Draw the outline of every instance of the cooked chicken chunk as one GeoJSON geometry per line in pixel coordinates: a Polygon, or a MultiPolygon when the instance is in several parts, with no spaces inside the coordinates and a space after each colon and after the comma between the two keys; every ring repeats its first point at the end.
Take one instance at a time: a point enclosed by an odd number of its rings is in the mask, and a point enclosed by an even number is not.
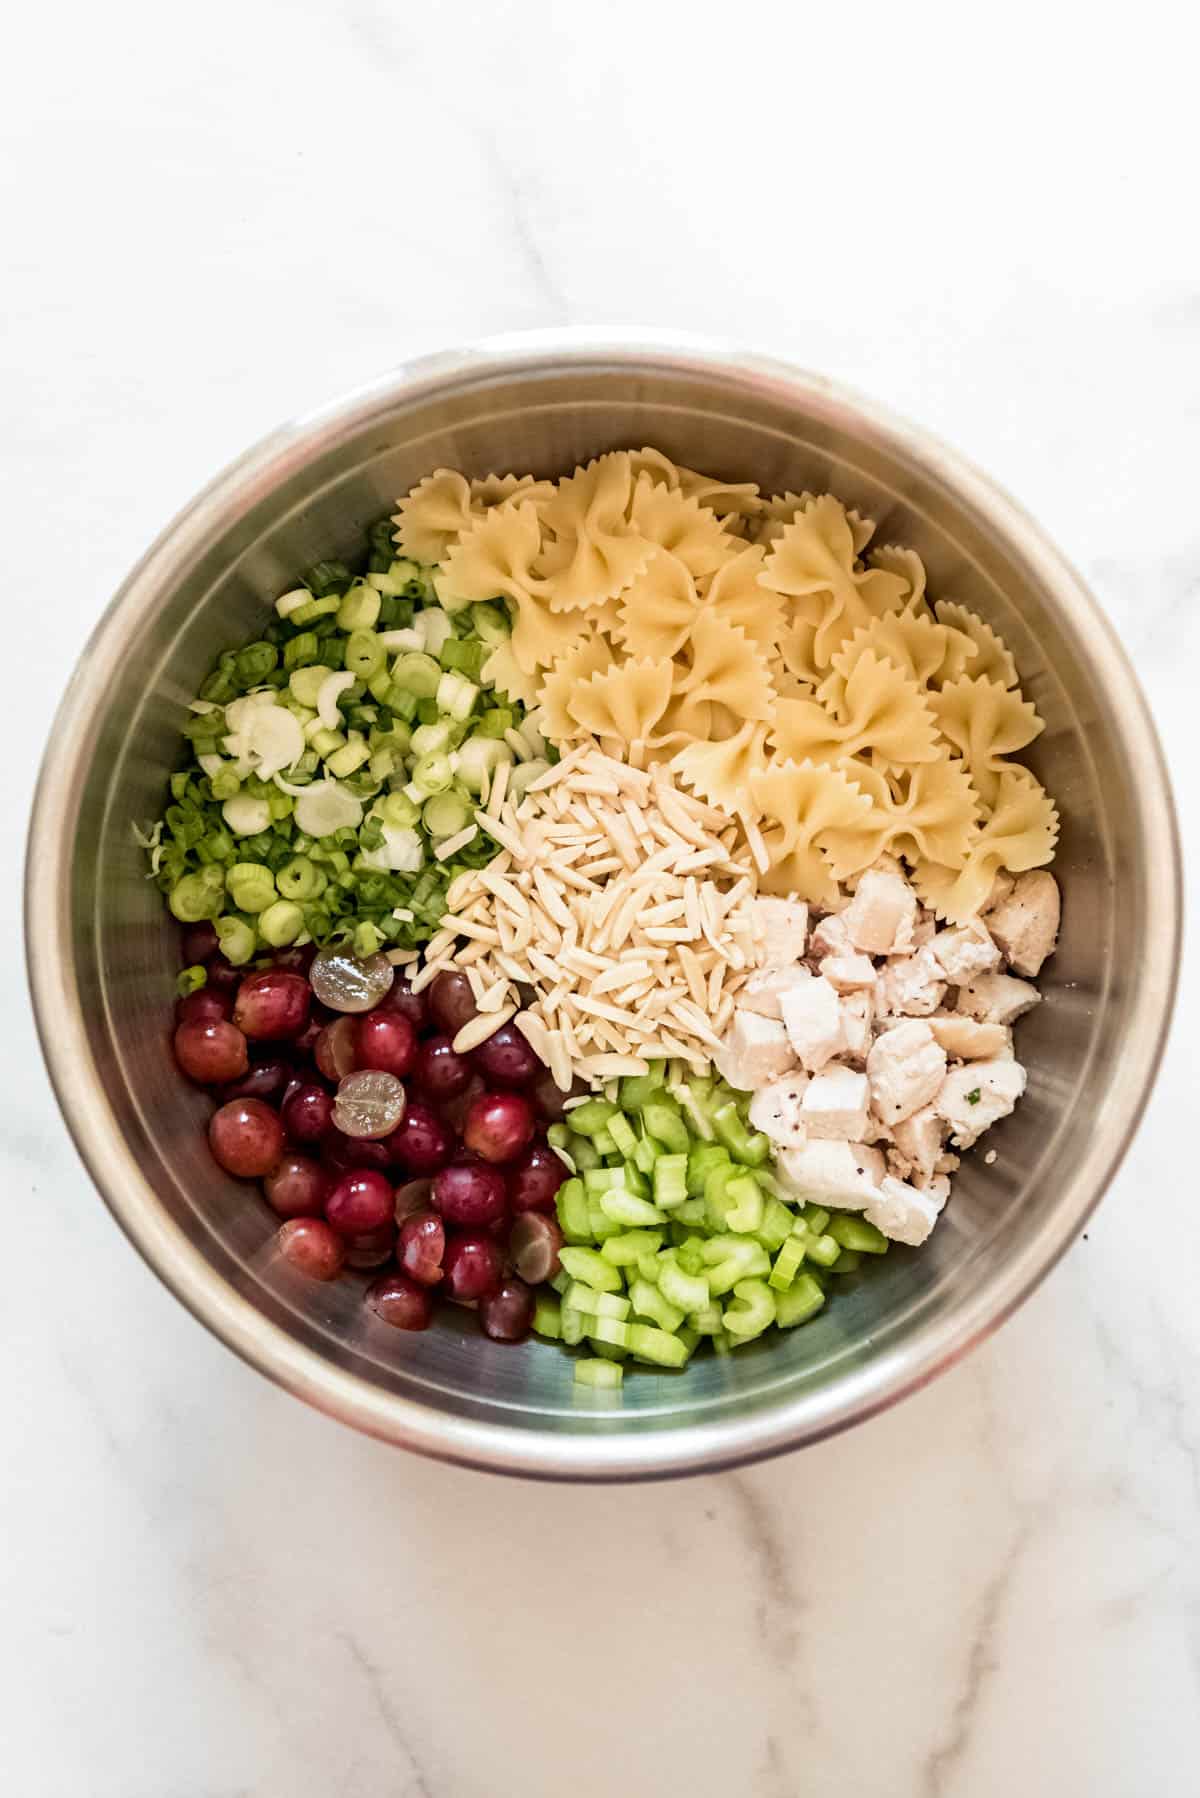
{"type": "Polygon", "coordinates": [[[1044,870],[1034,870],[1019,877],[1011,893],[988,914],[988,928],[1007,961],[1017,974],[1032,977],[1039,973],[1044,962],[1056,947],[1061,907],[1059,888],[1052,874],[1044,870]]]}
{"type": "Polygon", "coordinates": [[[908,956],[892,958],[887,964],[874,985],[876,1012],[882,1016],[927,1016],[938,1008],[946,994],[946,980],[930,946],[908,956]]]}
{"type": "Polygon", "coordinates": [[[794,1066],[795,1056],[783,1024],[750,1011],[737,1010],[734,1015],[720,1050],[714,1054],[714,1063],[729,1085],[740,1091],[755,1091],[786,1073],[794,1066]]]}
{"type": "Polygon", "coordinates": [[[859,1141],[867,1125],[869,1093],[868,1076],[838,1065],[814,1076],[805,1090],[801,1104],[800,1115],[810,1139],[859,1141]]]}
{"type": "Polygon", "coordinates": [[[890,1239],[914,1246],[920,1246],[928,1237],[945,1202],[945,1195],[932,1190],[923,1191],[888,1174],[882,1181],[879,1194],[865,1207],[864,1216],[890,1239]]]}
{"type": "Polygon", "coordinates": [[[765,1134],[777,1149],[795,1149],[804,1147],[808,1139],[808,1131],[803,1119],[801,1106],[809,1080],[808,1075],[801,1072],[786,1076],[761,1088],[755,1093],[750,1105],[748,1115],[751,1128],[765,1134]]]}
{"type": "Polygon", "coordinates": [[[820,964],[821,973],[840,994],[873,988],[876,977],[875,967],[869,956],[854,950],[843,954],[829,955],[823,958],[820,964]]]}
{"type": "Polygon", "coordinates": [[[754,900],[754,928],[760,942],[762,964],[767,967],[780,967],[798,962],[805,953],[808,924],[808,906],[803,902],[767,896],[754,900]]]}
{"type": "Polygon", "coordinates": [[[948,1123],[955,1146],[966,1149],[994,1123],[1011,1112],[1026,1087],[1026,1073],[1022,1065],[1011,1057],[1000,1057],[990,1061],[979,1061],[954,1070],[947,1075],[935,1101],[935,1110],[948,1123]]]}
{"type": "Polygon", "coordinates": [[[865,991],[842,996],[840,1003],[843,1036],[845,1045],[844,1053],[851,1061],[865,1061],[871,1042],[874,1011],[872,994],[865,991]]]}
{"type": "Polygon", "coordinates": [[[882,1122],[892,1127],[930,1102],[939,1090],[946,1072],[946,1054],[936,1042],[927,1023],[914,1019],[892,1026],[877,1037],[867,1057],[867,1073],[870,1084],[872,1110],[882,1122]]]}
{"type": "Polygon", "coordinates": [[[939,931],[932,940],[931,953],[946,980],[955,985],[961,985],[971,981],[979,975],[1001,967],[1001,955],[986,926],[976,919],[966,924],[939,931]]]}
{"type": "Polygon", "coordinates": [[[917,913],[916,895],[906,880],[896,873],[868,870],[860,878],[853,898],[842,914],[849,940],[856,949],[879,955],[902,952],[910,946],[917,913]]]}
{"type": "Polygon", "coordinates": [[[782,994],[802,984],[809,976],[807,970],[795,965],[780,967],[765,966],[752,972],[738,995],[738,1007],[756,1012],[763,1016],[777,1019],[781,1019],[780,1000],[782,994]]]}
{"type": "Polygon", "coordinates": [[[1008,1027],[990,1022],[978,1022],[960,1014],[930,1015],[928,1022],[936,1040],[951,1058],[966,1060],[982,1059],[1012,1053],[1012,1032],[1008,1027]]]}
{"type": "Polygon", "coordinates": [[[816,1073],[845,1047],[839,996],[831,985],[821,976],[806,975],[804,982],[781,995],[780,1005],[783,1021],[795,1055],[807,1071],[816,1073]]]}
{"type": "Polygon", "coordinates": [[[892,1136],[895,1146],[911,1171],[925,1179],[934,1174],[947,1131],[947,1125],[933,1106],[927,1105],[892,1126],[892,1136]]]}
{"type": "Polygon", "coordinates": [[[978,1021],[1006,1025],[1010,1024],[1038,1003],[1041,997],[1035,986],[1006,974],[990,973],[982,975],[960,987],[957,1000],[957,1011],[978,1021]]]}
{"type": "Polygon", "coordinates": [[[797,1200],[859,1211],[877,1195],[885,1173],[884,1156],[877,1150],[855,1142],[815,1140],[798,1150],[783,1151],[777,1159],[776,1170],[785,1189],[797,1200]]]}

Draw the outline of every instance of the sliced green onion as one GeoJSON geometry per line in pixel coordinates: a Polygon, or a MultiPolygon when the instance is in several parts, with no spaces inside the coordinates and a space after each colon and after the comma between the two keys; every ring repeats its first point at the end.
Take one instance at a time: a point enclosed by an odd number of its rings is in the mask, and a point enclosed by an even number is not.
{"type": "Polygon", "coordinates": [[[300,906],[288,900],[281,899],[263,909],[258,917],[258,931],[263,940],[272,947],[283,947],[295,943],[304,930],[304,917],[300,906]]]}
{"type": "Polygon", "coordinates": [[[197,872],[183,876],[172,889],[168,901],[171,912],[181,923],[192,923],[216,919],[220,913],[225,894],[225,875],[219,867],[206,867],[197,872]]]}
{"type": "Polygon", "coordinates": [[[257,948],[257,938],[255,930],[245,920],[231,916],[217,918],[215,926],[222,954],[234,967],[243,966],[251,960],[257,948]]]}
{"type": "Polygon", "coordinates": [[[195,964],[181,971],[176,980],[176,989],[179,997],[185,997],[191,993],[203,989],[207,982],[207,970],[202,964],[195,964]]]}
{"type": "Polygon", "coordinates": [[[433,699],[443,674],[440,665],[429,655],[419,652],[411,652],[400,656],[394,665],[392,672],[393,683],[419,700],[425,698],[433,699]]]}
{"type": "Polygon", "coordinates": [[[226,878],[227,890],[235,905],[241,911],[252,914],[261,913],[276,900],[278,895],[274,876],[269,868],[259,863],[241,862],[233,865],[228,871],[226,878]]]}

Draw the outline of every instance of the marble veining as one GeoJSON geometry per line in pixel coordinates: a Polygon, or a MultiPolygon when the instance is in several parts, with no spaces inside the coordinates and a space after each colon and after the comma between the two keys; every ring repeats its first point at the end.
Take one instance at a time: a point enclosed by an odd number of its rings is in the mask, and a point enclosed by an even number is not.
{"type": "Polygon", "coordinates": [[[763,1466],[673,1485],[571,1490],[496,1480],[413,1460],[339,1429],[253,1375],[198,1328],[137,1261],[94,1196],[63,1131],[32,1037],[19,954],[19,845],[43,739],[68,670],[112,589],[164,521],[220,466],[277,421],[415,353],[492,331],[562,323],[657,326],[737,337],[863,387],[960,445],[1037,513],[1096,589],[1145,684],[1177,783],[1185,843],[1200,828],[1193,722],[1200,651],[1200,262],[1194,229],[1194,95],[1173,7],[1148,0],[1133,22],[1013,1],[1001,30],[949,5],[807,9],[770,0],[741,15],[706,0],[397,5],[394,0],[214,0],[197,15],[125,0],[115,8],[27,9],[9,33],[0,183],[6,257],[0,408],[9,430],[4,482],[6,727],[0,912],[12,950],[0,964],[0,1164],[15,1259],[0,1307],[5,1454],[0,1476],[0,1790],[30,1798],[538,1798],[674,1792],[754,1798],[1171,1798],[1193,1787],[1200,1750],[1200,1216],[1189,1127],[1200,1088],[1192,1022],[1200,992],[1191,949],[1164,1070],[1140,1135],[1083,1240],[1007,1328],[930,1388],[853,1434],[763,1466]]]}

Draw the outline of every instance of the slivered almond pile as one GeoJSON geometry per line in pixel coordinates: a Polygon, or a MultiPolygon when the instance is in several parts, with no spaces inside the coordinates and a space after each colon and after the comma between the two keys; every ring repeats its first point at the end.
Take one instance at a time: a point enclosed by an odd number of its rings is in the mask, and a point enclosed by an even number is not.
{"type": "Polygon", "coordinates": [[[761,959],[751,911],[758,877],[736,823],[677,786],[665,765],[643,770],[609,757],[592,742],[576,747],[515,800],[507,791],[509,768],[502,766],[476,820],[499,847],[488,867],[460,875],[450,887],[447,913],[413,984],[421,987],[447,967],[467,972],[481,1016],[462,1032],[462,1048],[473,1046],[516,1012],[533,990],[516,1023],[565,1091],[576,1074],[592,1080],[646,1071],[651,1059],[680,1058],[699,1070],[710,1062],[747,974],[761,959]]]}

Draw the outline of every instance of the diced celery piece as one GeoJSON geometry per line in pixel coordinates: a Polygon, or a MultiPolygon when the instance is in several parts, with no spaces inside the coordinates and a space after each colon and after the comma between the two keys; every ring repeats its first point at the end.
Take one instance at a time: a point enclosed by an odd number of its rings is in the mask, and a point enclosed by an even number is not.
{"type": "Polygon", "coordinates": [[[583,1184],[579,1179],[569,1179],[560,1186],[556,1195],[556,1209],[559,1222],[568,1243],[586,1244],[590,1238],[590,1221],[588,1203],[583,1184]]]}
{"type": "Polygon", "coordinates": [[[842,1246],[830,1235],[809,1236],[806,1243],[807,1257],[821,1267],[831,1268],[836,1261],[842,1246]]]}
{"type": "Polygon", "coordinates": [[[702,1144],[692,1148],[688,1156],[687,1177],[688,1196],[695,1198],[703,1198],[707,1178],[714,1168],[729,1164],[729,1158],[725,1148],[715,1144],[702,1144]]]}
{"type": "Polygon", "coordinates": [[[570,1276],[560,1267],[552,1277],[546,1282],[560,1297],[567,1289],[571,1283],[570,1276]]]}
{"type": "Polygon", "coordinates": [[[661,1264],[658,1289],[664,1299],[685,1314],[701,1312],[710,1300],[707,1282],[702,1276],[686,1274],[681,1267],[664,1258],[661,1264]]]}
{"type": "Polygon", "coordinates": [[[585,1319],[585,1335],[593,1342],[604,1343],[612,1347],[625,1349],[629,1347],[629,1332],[632,1326],[623,1320],[605,1316],[587,1315],[585,1319]]]}
{"type": "Polygon", "coordinates": [[[633,1158],[635,1164],[643,1175],[651,1176],[659,1156],[659,1149],[651,1138],[641,1138],[637,1142],[633,1158]]]}
{"type": "Polygon", "coordinates": [[[743,1172],[737,1165],[727,1160],[724,1164],[714,1167],[706,1180],[704,1199],[709,1226],[713,1230],[722,1232],[726,1230],[729,1211],[736,1209],[736,1200],[729,1196],[727,1187],[743,1172]]]}
{"type": "Polygon", "coordinates": [[[684,1204],[674,1207],[671,1212],[673,1222],[687,1227],[704,1229],[708,1227],[708,1211],[703,1197],[695,1197],[687,1199],[684,1204]]]}
{"type": "Polygon", "coordinates": [[[858,1271],[862,1262],[862,1256],[859,1251],[843,1248],[840,1252],[837,1260],[830,1271],[836,1274],[849,1274],[858,1271]]]}
{"type": "Polygon", "coordinates": [[[825,1293],[816,1280],[808,1272],[801,1272],[788,1290],[776,1295],[776,1321],[780,1328],[789,1328],[804,1322],[818,1311],[825,1303],[825,1293]]]}
{"type": "Polygon", "coordinates": [[[627,1326],[629,1351],[638,1359],[655,1365],[667,1367],[681,1367],[686,1363],[689,1353],[687,1344],[676,1336],[651,1325],[632,1324],[627,1326]]]}
{"type": "Polygon", "coordinates": [[[657,1253],[644,1252],[638,1256],[636,1263],[637,1271],[640,1278],[652,1285],[658,1285],[662,1263],[660,1257],[657,1253]]]}
{"type": "Polygon", "coordinates": [[[652,1099],[642,1107],[642,1120],[645,1128],[652,1137],[669,1151],[686,1155],[691,1146],[690,1135],[675,1105],[662,1099],[652,1099]]]}
{"type": "Polygon", "coordinates": [[[708,1268],[706,1278],[710,1294],[714,1298],[723,1296],[733,1289],[739,1280],[764,1278],[770,1273],[770,1261],[765,1249],[751,1238],[731,1236],[713,1238],[705,1246],[705,1258],[708,1268]]]}
{"type": "Polygon", "coordinates": [[[644,1075],[623,1077],[620,1086],[620,1104],[626,1112],[639,1110],[650,1100],[662,1091],[664,1080],[664,1068],[661,1062],[651,1063],[649,1072],[644,1075]]]}
{"type": "Polygon", "coordinates": [[[688,1233],[676,1249],[676,1260],[685,1273],[692,1275],[702,1274],[706,1264],[703,1251],[703,1238],[688,1233]]]}
{"type": "Polygon", "coordinates": [[[558,1298],[552,1298],[543,1293],[538,1293],[535,1300],[532,1328],[536,1334],[556,1340],[560,1340],[562,1336],[562,1307],[558,1298]]]}
{"type": "Polygon", "coordinates": [[[620,1292],[623,1283],[620,1273],[593,1248],[569,1245],[560,1250],[560,1262],[573,1279],[600,1292],[620,1292]]]}
{"type": "Polygon", "coordinates": [[[568,1346],[575,1346],[583,1340],[587,1323],[590,1321],[585,1314],[571,1307],[563,1306],[560,1313],[562,1340],[568,1346]]]}
{"type": "Polygon", "coordinates": [[[712,1118],[713,1128],[718,1139],[726,1147],[733,1158],[745,1166],[760,1166],[767,1158],[770,1151],[770,1140],[761,1133],[748,1133],[734,1101],[729,1101],[715,1111],[712,1118]]]}
{"type": "Polygon", "coordinates": [[[651,1183],[638,1168],[635,1162],[627,1160],[623,1165],[622,1171],[624,1190],[644,1199],[649,1199],[651,1194],[651,1183]]]}
{"type": "Polygon", "coordinates": [[[626,1117],[619,1112],[609,1119],[607,1128],[620,1153],[628,1159],[635,1156],[638,1140],[626,1117]]]}
{"type": "Polygon", "coordinates": [[[763,1333],[776,1318],[776,1296],[764,1280],[751,1278],[737,1282],[734,1288],[736,1302],[723,1310],[723,1324],[729,1334],[741,1340],[748,1340],[763,1333]]]}
{"type": "Polygon", "coordinates": [[[617,1107],[602,1100],[591,1099],[572,1109],[566,1116],[572,1131],[588,1136],[593,1136],[607,1125],[610,1119],[617,1114],[617,1107]]]}
{"type": "Polygon", "coordinates": [[[791,1235],[780,1248],[767,1282],[775,1291],[787,1291],[792,1285],[796,1275],[805,1259],[806,1249],[804,1240],[796,1235],[791,1235]]]}
{"type": "Polygon", "coordinates": [[[679,1105],[689,1127],[704,1143],[711,1143],[714,1134],[707,1103],[708,1082],[697,1079],[671,1085],[668,1089],[679,1105]]]}
{"type": "Polygon", "coordinates": [[[756,1234],[765,1247],[772,1252],[778,1249],[791,1237],[794,1221],[794,1214],[779,1198],[771,1197],[766,1202],[762,1221],[756,1234]]]}
{"type": "Polygon", "coordinates": [[[583,1178],[584,1189],[590,1198],[598,1198],[607,1191],[624,1188],[624,1168],[596,1168],[585,1171],[583,1178]]]}
{"type": "Polygon", "coordinates": [[[606,1125],[593,1133],[592,1140],[599,1154],[604,1158],[613,1158],[619,1154],[616,1143],[606,1125]]]}
{"type": "Polygon", "coordinates": [[[742,1174],[726,1184],[724,1197],[732,1204],[726,1215],[726,1228],[734,1234],[753,1234],[761,1227],[764,1214],[764,1201],[761,1188],[749,1175],[742,1174]]]}
{"type": "Polygon", "coordinates": [[[621,1226],[606,1215],[596,1199],[589,1199],[588,1204],[589,1227],[590,1239],[602,1245],[605,1241],[621,1232],[621,1226]]]}
{"type": "Polygon", "coordinates": [[[713,1300],[688,1315],[688,1325],[702,1335],[714,1335],[723,1331],[722,1307],[713,1300]]]}
{"type": "Polygon", "coordinates": [[[660,1208],[669,1209],[683,1203],[687,1197],[687,1154],[671,1152],[660,1156],[654,1166],[653,1177],[653,1191],[654,1201],[660,1208]]]}
{"type": "Polygon", "coordinates": [[[700,1332],[689,1324],[685,1322],[675,1334],[677,1340],[685,1346],[689,1358],[699,1344],[700,1338],[700,1332]]]}
{"type": "Polygon", "coordinates": [[[575,1384],[600,1390],[615,1390],[621,1387],[623,1380],[623,1369],[620,1364],[601,1358],[583,1357],[575,1362],[574,1377],[575,1384]]]}
{"type": "Polygon", "coordinates": [[[563,1304],[591,1315],[613,1317],[619,1320],[628,1317],[631,1303],[630,1299],[611,1291],[599,1291],[578,1281],[573,1281],[563,1296],[563,1304]]]}
{"type": "Polygon", "coordinates": [[[843,1249],[870,1254],[884,1254],[888,1247],[888,1240],[878,1228],[863,1218],[852,1215],[839,1215],[832,1218],[828,1226],[828,1233],[843,1249]]]}
{"type": "Polygon", "coordinates": [[[815,1204],[809,1204],[804,1209],[801,1215],[806,1229],[814,1235],[820,1235],[825,1231],[830,1220],[831,1213],[815,1204]]]}
{"type": "Polygon", "coordinates": [[[662,1329],[673,1332],[683,1323],[685,1308],[673,1305],[662,1293],[661,1288],[639,1278],[630,1284],[630,1297],[635,1313],[654,1322],[662,1329]]]}
{"type": "Polygon", "coordinates": [[[667,1216],[648,1201],[619,1187],[600,1194],[598,1202],[601,1210],[615,1224],[626,1227],[654,1226],[667,1223],[667,1216]]]}
{"type": "Polygon", "coordinates": [[[585,1136],[569,1131],[566,1147],[579,1171],[584,1172],[600,1165],[600,1155],[593,1142],[585,1136]]]}
{"type": "Polygon", "coordinates": [[[603,1242],[600,1251],[604,1258],[617,1267],[636,1265],[647,1256],[653,1258],[662,1245],[663,1237],[661,1230],[634,1229],[615,1234],[603,1242]]]}

